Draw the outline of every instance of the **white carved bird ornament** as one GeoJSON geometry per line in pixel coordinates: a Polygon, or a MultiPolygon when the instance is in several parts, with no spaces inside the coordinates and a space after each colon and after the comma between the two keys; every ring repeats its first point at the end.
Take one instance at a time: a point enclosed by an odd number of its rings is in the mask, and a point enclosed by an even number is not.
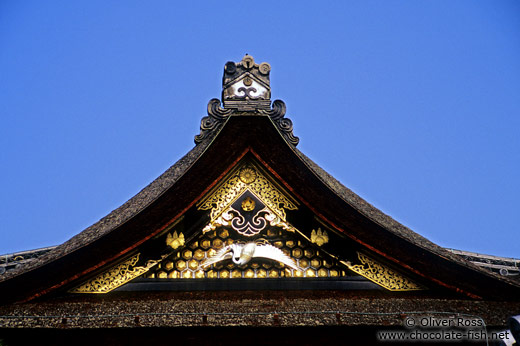
{"type": "Polygon", "coordinates": [[[265,242],[248,242],[244,244],[236,243],[226,246],[219,250],[212,256],[206,259],[201,263],[201,267],[205,268],[211,265],[230,258],[238,266],[246,264],[253,258],[265,258],[280,262],[293,269],[298,270],[298,268],[294,260],[288,256],[281,250],[265,242]]]}

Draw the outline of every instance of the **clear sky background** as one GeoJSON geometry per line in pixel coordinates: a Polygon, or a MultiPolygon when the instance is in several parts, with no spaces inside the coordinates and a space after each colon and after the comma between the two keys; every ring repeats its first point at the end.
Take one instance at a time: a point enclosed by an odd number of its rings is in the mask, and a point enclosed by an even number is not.
{"type": "Polygon", "coordinates": [[[298,148],[348,187],[382,211],[441,246],[509,257],[520,257],[520,179],[520,1],[263,1],[259,2],[185,1],[4,1],[0,5],[0,254],[60,244],[95,222],[132,197],[191,149],[209,99],[220,96],[223,68],[226,60],[240,61],[245,53],[271,64],[272,98],[284,100],[300,141],[298,148]]]}

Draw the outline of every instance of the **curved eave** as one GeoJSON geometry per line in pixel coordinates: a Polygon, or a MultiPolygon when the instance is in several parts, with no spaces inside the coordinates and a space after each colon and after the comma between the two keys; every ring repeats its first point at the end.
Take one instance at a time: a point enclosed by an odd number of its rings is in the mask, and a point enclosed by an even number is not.
{"type": "Polygon", "coordinates": [[[81,280],[100,267],[128,254],[145,241],[159,233],[198,201],[210,189],[247,153],[251,153],[298,198],[312,211],[364,248],[413,273],[424,281],[470,297],[502,300],[519,298],[520,286],[513,282],[483,271],[470,263],[459,258],[402,225],[366,202],[329,175],[294,147],[286,143],[267,116],[232,116],[213,139],[208,139],[197,146],[162,175],[125,204],[95,224],[20,271],[11,274],[0,282],[3,302],[26,301],[42,296],[73,282],[81,280]],[[26,282],[38,283],[39,287],[29,287],[26,282]]]}
{"type": "MultiPolygon", "coordinates": [[[[370,250],[430,281],[471,298],[484,298],[501,300],[506,299],[520,300],[520,286],[518,282],[483,269],[441,247],[403,225],[367,202],[343,185],[302,153],[295,149],[296,153],[317,178],[345,203],[356,211],[361,220],[354,221],[340,213],[326,215],[336,222],[347,226],[345,233],[370,250]],[[360,222],[364,217],[369,223],[364,231],[360,222]]],[[[331,203],[327,207],[320,209],[325,211],[340,206],[335,203],[331,203]]]]}
{"type": "MultiPolygon", "coordinates": [[[[139,245],[160,231],[163,226],[171,221],[165,215],[180,217],[193,200],[196,189],[187,189],[191,185],[201,188],[205,183],[193,183],[192,178],[184,176],[209,146],[215,136],[211,136],[191,150],[160,176],[125,203],[94,224],[42,256],[16,270],[5,273],[0,279],[0,304],[34,299],[51,292],[75,280],[79,280],[93,271],[129,253],[139,245]],[[36,284],[31,287],[27,285],[28,282],[36,284]]],[[[199,168],[195,174],[200,175],[201,181],[205,176],[199,168]]],[[[207,185],[212,182],[207,180],[207,185]]]]}

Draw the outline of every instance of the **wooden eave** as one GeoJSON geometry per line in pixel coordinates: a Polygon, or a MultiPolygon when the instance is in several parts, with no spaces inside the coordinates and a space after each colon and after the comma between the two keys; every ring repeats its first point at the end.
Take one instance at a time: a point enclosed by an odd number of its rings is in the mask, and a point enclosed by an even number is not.
{"type": "Polygon", "coordinates": [[[230,117],[218,133],[197,146],[164,174],[124,205],[78,235],[52,251],[36,264],[13,274],[0,281],[0,304],[32,300],[47,295],[75,282],[79,283],[98,269],[129,254],[146,241],[158,234],[192,207],[234,167],[246,155],[253,155],[288,190],[316,215],[369,252],[419,278],[429,286],[444,289],[471,299],[520,300],[520,286],[512,281],[484,271],[430,242],[384,214],[347,189],[283,139],[269,117],[252,115],[236,115],[230,117]]]}

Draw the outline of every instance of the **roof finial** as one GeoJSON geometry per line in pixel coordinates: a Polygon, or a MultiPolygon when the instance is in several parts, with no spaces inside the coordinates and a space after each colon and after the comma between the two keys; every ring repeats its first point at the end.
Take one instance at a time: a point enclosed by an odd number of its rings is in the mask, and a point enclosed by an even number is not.
{"type": "Polygon", "coordinates": [[[223,83],[222,100],[224,104],[224,108],[231,109],[235,109],[239,111],[254,111],[260,109],[270,110],[270,86],[269,73],[271,68],[269,64],[264,62],[259,65],[255,63],[254,58],[246,53],[242,60],[237,63],[231,61],[226,63],[224,70],[223,83]]]}
{"type": "Polygon", "coordinates": [[[208,116],[204,117],[201,122],[201,131],[199,135],[195,136],[195,144],[200,143],[218,130],[228,117],[232,115],[262,115],[269,116],[283,137],[291,144],[296,146],[300,140],[292,134],[292,123],[290,119],[284,117],[286,109],[284,101],[276,100],[271,104],[271,92],[269,75],[271,68],[270,64],[265,62],[258,64],[255,63],[254,58],[246,53],[240,62],[227,61],[224,68],[222,98],[223,107],[221,107],[221,101],[217,99],[210,100],[208,104],[208,116]]]}

